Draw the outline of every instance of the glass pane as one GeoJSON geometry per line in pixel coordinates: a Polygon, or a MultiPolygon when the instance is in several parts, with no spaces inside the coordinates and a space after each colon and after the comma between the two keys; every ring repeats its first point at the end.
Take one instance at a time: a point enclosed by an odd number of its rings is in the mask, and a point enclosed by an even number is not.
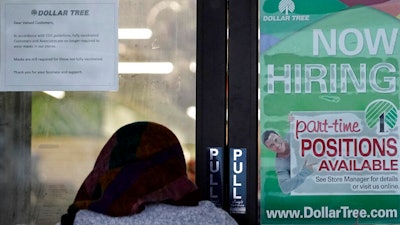
{"type": "Polygon", "coordinates": [[[99,152],[112,133],[125,124],[138,121],[152,121],[165,125],[175,133],[183,146],[187,162],[194,160],[195,152],[195,126],[194,113],[195,109],[196,13],[196,2],[192,0],[161,1],[157,0],[119,0],[119,7],[119,62],[119,74],[120,86],[117,92],[64,92],[59,97],[42,92],[33,92],[32,105],[32,203],[31,224],[54,225],[72,202],[79,187],[92,168],[99,152]],[[129,63],[157,63],[138,72],[138,64],[131,68],[129,63]],[[155,68],[158,71],[148,71],[155,68]]]}

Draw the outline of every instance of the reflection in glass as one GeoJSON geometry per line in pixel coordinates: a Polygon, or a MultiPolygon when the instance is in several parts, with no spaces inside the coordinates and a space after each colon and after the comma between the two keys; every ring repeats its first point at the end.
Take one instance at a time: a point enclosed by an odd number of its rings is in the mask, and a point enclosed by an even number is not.
{"type": "Polygon", "coordinates": [[[194,118],[195,102],[196,22],[196,2],[192,0],[163,1],[155,0],[119,0],[119,7],[119,63],[119,90],[115,92],[59,92],[63,97],[55,97],[54,93],[34,92],[32,99],[32,177],[31,220],[33,224],[54,225],[66,211],[82,181],[92,168],[98,154],[108,137],[118,128],[127,123],[146,120],[163,124],[172,130],[178,137],[184,149],[186,159],[192,163],[195,155],[195,122],[194,118]],[[149,72],[145,70],[127,72],[122,71],[126,65],[132,65],[136,70],[138,65],[151,65],[149,68],[163,71],[149,72]],[[143,30],[145,36],[131,36],[141,34],[143,30]],[[165,64],[167,70],[162,70],[165,64]]]}

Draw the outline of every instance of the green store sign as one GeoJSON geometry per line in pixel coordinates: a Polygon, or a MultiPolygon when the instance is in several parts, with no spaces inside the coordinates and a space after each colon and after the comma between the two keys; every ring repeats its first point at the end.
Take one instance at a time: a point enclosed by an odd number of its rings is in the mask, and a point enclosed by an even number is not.
{"type": "Polygon", "coordinates": [[[399,174],[400,136],[398,112],[399,108],[399,66],[400,48],[399,37],[400,1],[332,0],[260,0],[260,157],[260,224],[377,224],[400,223],[400,178],[399,174]]]}

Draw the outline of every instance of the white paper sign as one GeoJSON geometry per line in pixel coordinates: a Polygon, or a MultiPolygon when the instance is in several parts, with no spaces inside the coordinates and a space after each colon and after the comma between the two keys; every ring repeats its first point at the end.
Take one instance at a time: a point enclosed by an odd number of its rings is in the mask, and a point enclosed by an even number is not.
{"type": "Polygon", "coordinates": [[[43,91],[54,90],[77,91],[82,90],[95,91],[118,90],[118,4],[118,0],[82,1],[8,1],[1,2],[1,64],[0,91],[43,91]]]}

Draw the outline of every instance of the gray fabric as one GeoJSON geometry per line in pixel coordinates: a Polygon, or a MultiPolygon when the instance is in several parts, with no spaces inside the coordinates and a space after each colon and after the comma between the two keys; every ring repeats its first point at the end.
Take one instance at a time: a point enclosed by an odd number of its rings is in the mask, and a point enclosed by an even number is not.
{"type": "Polygon", "coordinates": [[[153,225],[237,225],[237,223],[228,213],[217,207],[210,201],[201,201],[198,206],[176,206],[164,204],[157,204],[147,205],[144,211],[131,216],[119,217],[112,217],[87,210],[80,210],[76,215],[74,225],[153,225]]]}
{"type": "Polygon", "coordinates": [[[276,158],[275,163],[275,167],[278,179],[279,185],[283,193],[289,193],[295,189],[302,184],[303,184],[306,178],[307,177],[313,173],[314,172],[306,167],[303,167],[297,175],[293,177],[291,177],[290,172],[290,157],[283,158],[277,157],[276,158]]]}

